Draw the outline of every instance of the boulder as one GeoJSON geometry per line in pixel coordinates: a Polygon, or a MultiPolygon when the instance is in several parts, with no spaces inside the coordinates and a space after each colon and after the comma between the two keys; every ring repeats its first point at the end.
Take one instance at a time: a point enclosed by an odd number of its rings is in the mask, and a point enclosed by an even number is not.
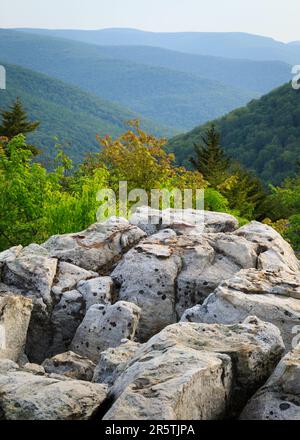
{"type": "Polygon", "coordinates": [[[121,341],[121,345],[115,348],[110,348],[100,354],[99,360],[94,372],[93,378],[93,382],[99,383],[103,383],[107,384],[111,386],[115,381],[117,377],[123,370],[129,360],[134,357],[134,356],[141,344],[135,342],[130,340],[125,339],[121,341]]]}
{"type": "Polygon", "coordinates": [[[92,381],[95,365],[92,361],[77,354],[70,351],[65,353],[59,354],[51,358],[45,360],[42,365],[47,373],[52,373],[66,376],[73,379],[83,380],[88,381],[92,381]]]}
{"type": "Polygon", "coordinates": [[[61,261],[58,265],[58,269],[56,277],[56,281],[52,288],[52,292],[58,297],[64,292],[73,290],[80,281],[86,280],[97,277],[99,276],[96,272],[88,271],[72,264],[61,261]]]}
{"type": "Polygon", "coordinates": [[[245,407],[240,418],[244,420],[300,420],[300,345],[291,352],[286,355],[280,362],[274,372],[266,383],[252,398],[245,407]]]}
{"type": "Polygon", "coordinates": [[[121,258],[122,254],[140,241],[146,235],[143,231],[136,227],[128,223],[125,219],[117,218],[112,218],[104,223],[98,223],[79,233],[53,236],[47,242],[43,244],[43,247],[48,250],[51,256],[80,267],[90,271],[95,271],[103,275],[107,274],[115,262],[121,258]]]}
{"type": "Polygon", "coordinates": [[[134,304],[124,301],[120,301],[112,305],[94,305],[89,308],[82,322],[78,328],[70,347],[71,350],[96,362],[99,360],[101,352],[111,347],[115,347],[119,346],[123,338],[133,339],[140,317],[140,308],[134,304]]]}
{"type": "Polygon", "coordinates": [[[144,341],[168,325],[176,322],[175,300],[176,292],[175,282],[181,265],[181,260],[178,256],[174,255],[170,244],[177,240],[176,235],[172,230],[165,230],[144,240],[137,246],[126,254],[123,259],[114,270],[111,275],[115,283],[119,288],[119,299],[125,301],[131,302],[139,306],[142,310],[140,322],[137,333],[138,340],[144,341]]]}
{"type": "Polygon", "coordinates": [[[90,307],[95,304],[109,304],[113,302],[113,298],[114,286],[113,281],[111,277],[105,276],[107,277],[99,277],[91,279],[87,281],[80,281],[77,285],[77,289],[83,297],[86,305],[86,311],[90,307]]]}
{"type": "Polygon", "coordinates": [[[36,244],[31,244],[20,251],[15,259],[6,261],[3,270],[2,276],[4,283],[10,286],[11,285],[21,290],[25,296],[34,296],[42,299],[47,306],[52,305],[51,290],[57,267],[57,259],[50,257],[46,249],[36,244]]]}
{"type": "Polygon", "coordinates": [[[169,326],[140,347],[124,368],[115,381],[109,395],[113,402],[112,406],[103,418],[107,420],[128,420],[132,419],[165,420],[216,420],[235,413],[241,409],[247,400],[269,376],[282,355],[284,348],[280,333],[276,327],[271,324],[260,321],[256,317],[251,317],[242,324],[231,326],[182,323],[169,326]]]}
{"type": "Polygon", "coordinates": [[[0,371],[0,419],[9,420],[86,420],[92,417],[106,398],[107,390],[105,385],[95,384],[83,381],[71,380],[60,380],[45,376],[36,375],[23,371],[14,371],[10,370],[3,374],[0,371]]]}
{"type": "Polygon", "coordinates": [[[63,293],[59,302],[54,308],[51,316],[52,336],[51,344],[47,352],[47,356],[52,356],[67,351],[70,345],[78,327],[84,318],[85,304],[82,295],[76,290],[63,293]]]}
{"type": "Polygon", "coordinates": [[[14,260],[19,255],[23,248],[21,245],[20,246],[16,246],[6,250],[2,252],[0,252],[0,277],[1,279],[2,269],[6,262],[10,262],[14,260]]]}
{"type": "Polygon", "coordinates": [[[32,301],[25,297],[6,294],[5,295],[1,294],[0,297],[0,359],[9,359],[16,362],[24,350],[32,308],[32,301]]]}
{"type": "Polygon", "coordinates": [[[254,315],[275,325],[280,329],[287,350],[291,349],[292,341],[294,337],[293,331],[294,327],[300,324],[300,305],[299,294],[298,274],[276,271],[276,272],[251,269],[249,270],[242,270],[231,279],[222,283],[207,299],[202,306],[197,306],[185,311],[182,317],[183,322],[219,323],[226,324],[241,323],[248,315],[254,315]]]}
{"type": "Polygon", "coordinates": [[[169,228],[177,231],[175,232],[196,235],[205,232],[231,232],[238,228],[238,223],[237,219],[229,214],[209,211],[205,211],[189,209],[168,209],[161,211],[144,206],[138,208],[130,218],[130,223],[137,226],[149,235],[155,234],[157,232],[161,229],[169,228]]]}
{"type": "Polygon", "coordinates": [[[282,236],[270,226],[254,221],[233,232],[239,237],[243,237],[247,240],[258,245],[259,247],[258,269],[267,270],[275,270],[279,269],[295,271],[299,271],[300,267],[299,262],[292,248],[282,237],[282,236]]]}
{"type": "Polygon", "coordinates": [[[164,229],[143,240],[126,254],[114,270],[111,275],[116,285],[119,289],[119,299],[136,303],[142,310],[140,324],[136,335],[141,342],[145,341],[168,325],[176,322],[182,316],[183,312],[196,304],[203,302],[208,295],[212,293],[223,280],[229,279],[243,268],[257,266],[257,245],[248,241],[244,238],[222,233],[195,235],[178,235],[171,229],[164,229]]]}

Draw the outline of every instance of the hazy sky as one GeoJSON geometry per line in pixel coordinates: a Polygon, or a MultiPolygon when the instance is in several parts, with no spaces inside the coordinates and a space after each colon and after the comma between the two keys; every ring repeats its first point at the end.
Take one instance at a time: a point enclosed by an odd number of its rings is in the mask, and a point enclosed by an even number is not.
{"type": "Polygon", "coordinates": [[[300,0],[159,0],[0,0],[0,27],[25,27],[95,29],[111,27],[130,27],[153,31],[240,31],[270,36],[282,41],[300,40],[300,0]]]}

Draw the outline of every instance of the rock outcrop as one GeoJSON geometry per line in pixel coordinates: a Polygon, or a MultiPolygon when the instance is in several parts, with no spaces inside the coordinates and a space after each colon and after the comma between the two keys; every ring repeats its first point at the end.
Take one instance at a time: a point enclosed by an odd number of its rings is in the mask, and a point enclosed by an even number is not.
{"type": "Polygon", "coordinates": [[[32,303],[30,299],[19,296],[9,295],[0,295],[0,359],[8,359],[13,361],[17,361],[24,350],[32,308],[32,303]]]}
{"type": "Polygon", "coordinates": [[[92,361],[97,362],[102,351],[110,347],[116,347],[121,344],[122,339],[126,338],[131,339],[134,337],[140,316],[140,310],[138,306],[132,303],[120,301],[112,305],[94,305],[90,307],[76,333],[70,347],[73,351],[92,360],[92,361]]]}
{"type": "Polygon", "coordinates": [[[272,375],[267,382],[254,396],[247,405],[243,411],[240,418],[243,420],[300,420],[300,345],[291,352],[286,355],[281,361],[272,375]]]}
{"type": "Polygon", "coordinates": [[[43,367],[46,373],[52,373],[60,375],[64,375],[70,378],[75,379],[88,381],[92,381],[93,376],[96,365],[92,361],[77,354],[73,352],[69,351],[55,356],[51,358],[47,359],[43,362],[43,367]]]}
{"type": "Polygon", "coordinates": [[[231,326],[183,323],[171,325],[152,338],[138,349],[116,380],[111,390],[111,395],[115,402],[104,418],[111,420],[129,419],[176,420],[184,419],[207,420],[224,418],[228,413],[240,409],[247,399],[269,376],[283,353],[283,343],[278,329],[273,325],[264,323],[255,318],[250,317],[243,324],[231,326]]]}
{"type": "Polygon", "coordinates": [[[105,385],[91,383],[83,381],[64,379],[66,380],[37,375],[24,371],[16,371],[10,370],[3,374],[0,371],[0,419],[9,420],[86,420],[92,417],[99,408],[105,399],[107,394],[107,389],[105,385]]]}
{"type": "Polygon", "coordinates": [[[126,419],[195,419],[206,420],[227,418],[264,419],[300,419],[298,386],[299,348],[293,349],[300,340],[300,264],[290,245],[271,227],[254,221],[240,228],[236,219],[228,214],[189,210],[170,210],[163,212],[140,207],[130,220],[115,218],[91,226],[82,232],[55,236],[42,245],[17,246],[0,253],[0,419],[96,419],[103,416],[107,420],[126,419]]]}
{"type": "Polygon", "coordinates": [[[287,350],[290,350],[293,338],[294,338],[293,329],[300,324],[300,303],[299,299],[300,287],[300,278],[298,273],[283,272],[279,271],[274,272],[266,270],[262,271],[251,269],[241,271],[228,281],[224,281],[207,299],[203,305],[198,305],[185,311],[181,321],[195,322],[216,323],[230,324],[243,321],[250,313],[277,326],[280,330],[287,350]]]}

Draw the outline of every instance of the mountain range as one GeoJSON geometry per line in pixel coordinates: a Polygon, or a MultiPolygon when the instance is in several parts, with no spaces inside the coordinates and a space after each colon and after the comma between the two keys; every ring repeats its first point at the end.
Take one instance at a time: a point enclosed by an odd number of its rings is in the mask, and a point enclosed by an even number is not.
{"type": "Polygon", "coordinates": [[[286,62],[290,64],[299,64],[300,56],[300,48],[298,44],[292,43],[284,43],[268,37],[239,32],[230,33],[198,32],[150,32],[133,29],[125,29],[111,28],[113,29],[91,30],[58,30],[36,29],[25,29],[26,32],[31,32],[51,36],[61,37],[83,42],[101,45],[129,45],[154,46],[172,50],[195,54],[219,56],[229,58],[247,59],[264,61],[269,60],[278,60],[286,62]]]}
{"type": "Polygon", "coordinates": [[[157,66],[152,66],[127,60],[110,57],[97,46],[68,40],[10,31],[0,30],[0,58],[5,62],[19,65],[51,76],[77,86],[104,99],[120,104],[146,118],[150,118],[177,130],[187,130],[210,119],[220,116],[237,107],[245,104],[254,97],[260,96],[254,91],[224,84],[213,79],[193,74],[157,66]]]}
{"type": "Polygon", "coordinates": [[[20,96],[31,117],[42,121],[40,128],[29,138],[33,142],[40,145],[45,155],[53,155],[53,137],[57,136],[64,143],[70,144],[70,156],[77,161],[81,160],[85,153],[99,148],[95,138],[95,134],[115,136],[126,129],[126,120],[137,118],[142,120],[142,127],[158,135],[171,137],[168,147],[176,153],[178,163],[189,165],[189,158],[193,152],[193,143],[198,141],[205,128],[213,121],[221,129],[223,145],[229,155],[257,173],[266,182],[280,183],[287,175],[292,175],[296,168],[295,164],[300,154],[300,136],[299,97],[287,82],[291,79],[291,63],[300,64],[300,42],[282,43],[266,37],[240,33],[156,33],[125,29],[110,29],[95,31],[23,29],[9,30],[1,29],[0,34],[0,58],[8,71],[8,90],[0,94],[0,108],[8,105],[16,96],[20,96]]]}

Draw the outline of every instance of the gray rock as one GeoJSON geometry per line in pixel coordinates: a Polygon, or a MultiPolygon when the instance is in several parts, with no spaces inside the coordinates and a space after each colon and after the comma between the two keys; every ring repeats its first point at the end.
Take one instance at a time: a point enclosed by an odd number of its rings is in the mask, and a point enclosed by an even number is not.
{"type": "Polygon", "coordinates": [[[30,299],[20,296],[8,295],[10,294],[2,295],[0,297],[0,359],[9,359],[16,362],[21,354],[24,350],[32,308],[32,302],[30,299]]]}
{"type": "Polygon", "coordinates": [[[19,369],[19,365],[16,363],[8,359],[1,359],[0,357],[0,374],[4,374],[8,372],[9,371],[13,370],[17,370],[19,369]]]}
{"type": "Polygon", "coordinates": [[[23,371],[25,371],[34,374],[40,375],[44,375],[45,374],[45,370],[44,370],[43,366],[42,366],[38,364],[31,363],[27,363],[22,367],[23,371]]]}
{"type": "Polygon", "coordinates": [[[42,246],[49,251],[50,255],[59,259],[83,268],[87,270],[95,271],[105,275],[109,272],[114,263],[120,259],[123,253],[139,242],[145,235],[143,231],[136,227],[129,224],[126,220],[118,218],[110,218],[107,222],[95,224],[91,226],[86,230],[79,233],[53,236],[42,246]]]}
{"type": "Polygon", "coordinates": [[[85,303],[83,297],[77,290],[74,290],[69,292],[64,292],[61,297],[60,301],[54,308],[51,317],[51,323],[53,335],[51,344],[47,352],[47,356],[53,356],[57,354],[66,352],[67,351],[78,328],[84,317],[85,307],[85,303]]]}
{"type": "Polygon", "coordinates": [[[300,305],[299,296],[299,286],[296,282],[298,275],[282,272],[260,271],[253,269],[248,270],[242,270],[231,279],[221,284],[214,293],[209,296],[202,306],[195,307],[185,311],[181,321],[230,324],[242,322],[248,315],[255,315],[260,318],[272,323],[280,329],[287,350],[290,350],[293,338],[293,328],[300,324],[300,305]]]}
{"type": "Polygon", "coordinates": [[[98,361],[101,352],[111,347],[117,347],[124,338],[131,339],[134,337],[140,316],[140,311],[139,307],[131,303],[123,301],[119,301],[113,305],[94,305],[89,308],[81,324],[78,328],[70,347],[71,350],[96,362],[98,361]]]}
{"type": "Polygon", "coordinates": [[[94,384],[88,382],[73,380],[60,380],[44,376],[36,375],[23,371],[10,371],[0,375],[0,412],[2,417],[6,420],[86,420],[90,418],[104,401],[107,394],[106,385],[94,384]]]}
{"type": "Polygon", "coordinates": [[[107,384],[111,386],[115,381],[117,377],[124,369],[128,361],[134,356],[141,344],[128,340],[124,340],[121,345],[115,348],[110,348],[100,354],[99,360],[94,372],[93,378],[93,382],[99,383],[103,383],[107,384]]]}
{"type": "Polygon", "coordinates": [[[52,292],[57,296],[61,295],[63,292],[70,291],[75,289],[77,283],[83,280],[88,280],[88,279],[97,277],[98,275],[96,272],[88,271],[72,264],[64,262],[60,262],[58,265],[58,269],[56,277],[56,281],[52,288],[52,292]]]}
{"type": "Polygon", "coordinates": [[[284,346],[278,329],[272,325],[251,317],[242,324],[231,326],[179,323],[169,326],[152,338],[138,350],[115,381],[109,396],[115,401],[105,416],[104,420],[129,420],[133,419],[164,420],[216,420],[234,414],[243,407],[249,396],[258,389],[261,383],[268,378],[283,353],[284,346]]]}
{"type": "Polygon", "coordinates": [[[289,353],[281,360],[276,369],[264,386],[258,391],[245,407],[240,418],[244,420],[300,420],[300,349],[299,345],[296,349],[289,353]]]}
{"type": "Polygon", "coordinates": [[[113,295],[114,287],[113,280],[109,277],[99,277],[86,281],[80,281],[77,285],[77,289],[83,297],[85,301],[87,311],[90,307],[95,304],[108,304],[112,303],[113,299],[113,295]]]}
{"type": "Polygon", "coordinates": [[[45,304],[52,305],[51,290],[54,278],[56,274],[57,262],[57,258],[51,258],[46,250],[43,247],[33,244],[23,248],[16,258],[11,261],[6,261],[3,270],[3,280],[8,286],[12,285],[22,291],[25,296],[33,296],[41,298],[45,304]]]}
{"type": "Polygon", "coordinates": [[[189,209],[184,210],[180,209],[169,209],[162,211],[149,208],[144,206],[137,209],[130,219],[130,222],[146,232],[148,236],[156,233],[159,229],[169,228],[173,229],[180,233],[196,235],[205,232],[231,232],[238,228],[238,221],[232,216],[228,214],[208,211],[200,211],[189,209]]]}
{"type": "Polygon", "coordinates": [[[94,371],[96,365],[92,361],[77,354],[70,351],[65,353],[60,354],[53,357],[45,360],[42,365],[47,373],[52,373],[66,376],[73,379],[83,380],[87,381],[91,381],[93,377],[94,371]]]}
{"type": "Polygon", "coordinates": [[[123,259],[114,270],[111,275],[116,285],[120,286],[119,295],[119,300],[129,301],[139,306],[142,310],[140,322],[137,333],[138,340],[144,341],[158,332],[167,325],[177,321],[175,306],[176,288],[175,284],[178,273],[181,266],[181,258],[174,254],[171,246],[177,239],[175,232],[167,229],[144,240],[137,246],[126,254],[123,259]]]}
{"type": "Polygon", "coordinates": [[[267,270],[275,270],[279,269],[295,271],[300,271],[299,261],[290,245],[283,239],[279,233],[269,226],[255,221],[253,221],[234,232],[239,237],[243,237],[259,246],[260,250],[260,255],[258,261],[258,269],[267,270]]]}

